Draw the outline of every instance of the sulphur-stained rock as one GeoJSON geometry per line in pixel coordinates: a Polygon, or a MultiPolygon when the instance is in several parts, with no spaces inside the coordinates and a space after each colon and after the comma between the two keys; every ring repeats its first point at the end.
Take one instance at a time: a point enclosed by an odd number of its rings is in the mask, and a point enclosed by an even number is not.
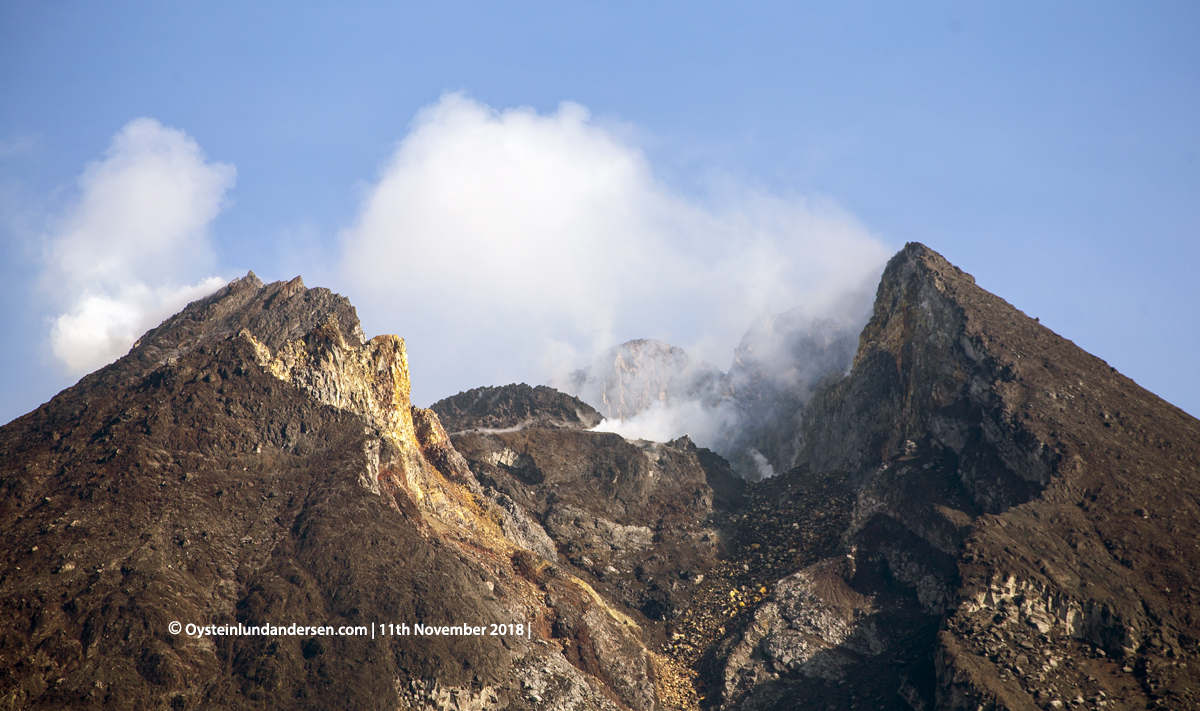
{"type": "MultiPolygon", "coordinates": [[[[753,382],[740,391],[772,414],[761,432],[783,452],[799,446],[795,466],[754,484],[737,477],[729,461],[683,437],[663,444],[586,429],[600,416],[561,392],[518,385],[470,390],[425,410],[411,405],[404,341],[396,336],[365,337],[349,301],[298,280],[265,285],[251,274],[187,308],[144,336],[129,353],[0,431],[0,708],[347,709],[988,709],[1180,709],[1200,707],[1200,536],[1200,424],[985,290],[930,249],[912,243],[888,263],[849,373],[841,377],[839,329],[813,321],[807,342],[786,318],[759,332],[792,334],[826,362],[821,380],[777,381],[752,367],[772,354],[747,350],[742,365],[753,382]],[[229,634],[259,625],[340,630],[229,634]]],[[[604,385],[612,403],[636,406],[669,369],[604,385]]],[[[680,365],[672,349],[641,342],[649,363],[680,365]]],[[[699,367],[697,383],[728,382],[699,367]]]]}
{"type": "Polygon", "coordinates": [[[853,557],[842,559],[832,559],[807,567],[773,584],[769,596],[721,647],[714,656],[720,685],[717,696],[724,708],[736,708],[757,684],[769,679],[777,686],[786,686],[789,677],[798,676],[843,683],[848,670],[859,664],[864,657],[876,657],[887,649],[886,636],[874,612],[874,599],[851,588],[849,582],[854,573],[853,557]]]}
{"type": "Polygon", "coordinates": [[[470,485],[473,481],[467,462],[454,448],[435,411],[412,406],[411,412],[416,438],[424,458],[434,466],[440,473],[454,481],[470,485]]]}
{"type": "Polygon", "coordinates": [[[486,498],[431,413],[410,407],[404,343],[394,336],[364,339],[352,306],[341,297],[294,281],[264,285],[251,275],[192,305],[142,338],[127,357],[86,377],[44,406],[0,429],[0,523],[5,541],[0,586],[0,705],[8,708],[371,708],[439,705],[447,697],[463,708],[534,708],[521,685],[525,668],[547,669],[539,678],[579,709],[613,708],[604,685],[564,661],[560,649],[531,636],[530,624],[552,616],[544,592],[520,576],[509,562],[521,545],[505,537],[495,505],[486,498]],[[240,629],[264,625],[360,630],[360,634],[189,635],[187,625],[240,629]],[[507,634],[417,636],[393,631],[412,624],[503,626],[507,634]]]}
{"type": "Polygon", "coordinates": [[[603,682],[627,707],[647,710],[660,708],[650,654],[642,641],[642,631],[633,619],[610,604],[586,582],[555,570],[542,586],[547,595],[547,601],[556,614],[551,624],[553,637],[563,645],[563,655],[572,665],[603,682]]]}
{"type": "Polygon", "coordinates": [[[448,442],[443,430],[417,409],[417,421],[422,423],[423,437],[419,438],[409,397],[410,382],[404,341],[396,336],[378,336],[368,341],[347,341],[333,313],[325,321],[298,339],[285,342],[274,352],[245,327],[237,335],[248,341],[254,349],[259,365],[277,378],[294,386],[316,401],[360,416],[387,442],[390,457],[382,462],[370,461],[375,481],[367,477],[365,484],[370,490],[390,498],[398,508],[397,490],[402,489],[431,511],[445,517],[459,496],[448,492],[424,451],[441,455],[443,467],[457,464],[438,451],[438,444],[448,442]]]}

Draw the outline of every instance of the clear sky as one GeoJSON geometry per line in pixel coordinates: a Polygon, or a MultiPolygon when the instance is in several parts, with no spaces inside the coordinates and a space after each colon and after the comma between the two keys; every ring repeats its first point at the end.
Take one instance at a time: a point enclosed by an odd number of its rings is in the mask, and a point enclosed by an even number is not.
{"type": "Polygon", "coordinates": [[[635,337],[662,337],[726,369],[739,336],[756,314],[801,306],[816,314],[855,318],[884,259],[908,241],[924,242],[1011,303],[1193,415],[1200,407],[1200,5],[1193,2],[455,3],[14,2],[0,1],[0,423],[28,411],[127,348],[133,338],[194,297],[251,269],[266,281],[293,277],[346,294],[358,306],[367,334],[397,333],[407,339],[417,405],[469,388],[518,380],[534,383],[586,362],[599,348],[635,337]]]}

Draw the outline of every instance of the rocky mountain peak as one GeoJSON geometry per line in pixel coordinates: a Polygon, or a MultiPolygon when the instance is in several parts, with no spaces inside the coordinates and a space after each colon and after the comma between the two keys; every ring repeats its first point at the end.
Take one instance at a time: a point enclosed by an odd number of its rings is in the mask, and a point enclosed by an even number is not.
{"type": "MultiPolygon", "coordinates": [[[[1200,422],[1142,389],[1114,369],[976,285],[974,279],[922,244],[909,244],[889,262],[881,280],[872,319],[862,333],[851,374],[818,394],[806,412],[802,475],[844,475],[857,491],[845,537],[860,567],[853,577],[860,591],[908,590],[930,620],[943,619],[943,631],[927,639],[937,656],[929,659],[939,708],[1049,708],[1053,700],[1124,698],[1136,705],[1147,688],[1153,697],[1175,678],[1173,655],[1188,654],[1200,632],[1171,580],[1195,579],[1200,570],[1200,553],[1188,523],[1200,515],[1195,494],[1200,468],[1200,422]],[[889,589],[870,582],[865,562],[900,585],[889,589]],[[1142,683],[1121,677],[1146,668],[1142,683]],[[1031,669],[1029,649],[1041,656],[1031,669]]],[[[922,623],[891,621],[893,629],[919,629],[922,623]]],[[[770,633],[745,649],[767,643],[770,633]]],[[[730,698],[746,696],[729,686],[730,698]]]]}
{"type": "Polygon", "coordinates": [[[410,400],[411,384],[404,341],[395,335],[381,335],[367,340],[355,310],[347,299],[324,288],[307,289],[300,277],[265,285],[252,272],[206,298],[193,303],[138,340],[128,356],[112,366],[119,371],[143,371],[171,366],[192,351],[236,338],[249,345],[257,364],[272,376],[297,388],[315,401],[358,416],[371,425],[396,453],[399,471],[380,470],[378,461],[372,461],[363,479],[364,486],[376,493],[381,492],[379,477],[392,477],[409,489],[418,501],[426,501],[430,489],[440,489],[434,469],[423,458],[410,400]]]}
{"type": "MultiPolygon", "coordinates": [[[[0,697],[13,706],[227,708],[363,708],[455,705],[491,709],[544,696],[555,707],[659,709],[655,663],[635,615],[593,574],[562,562],[536,511],[479,482],[432,411],[411,406],[405,342],[396,336],[365,338],[350,302],[326,289],[307,289],[300,279],[266,285],[250,273],[148,332],[127,355],[0,430],[0,527],[12,548],[0,573],[0,627],[12,631],[0,646],[0,668],[24,670],[0,679],[0,697]],[[380,623],[473,626],[471,635],[362,637],[325,634],[190,637],[171,621],[239,629],[262,624],[367,628],[380,623]],[[548,639],[570,640],[570,654],[548,639]]],[[[641,449],[612,434],[531,429],[485,455],[485,462],[554,483],[521,501],[546,500],[559,530],[592,541],[598,531],[646,558],[654,524],[700,565],[711,565],[717,549],[715,529],[697,544],[713,497],[697,455],[657,446],[641,449]],[[599,496],[589,484],[594,472],[610,478],[614,496],[599,496]],[[561,499],[597,512],[584,523],[569,505],[554,508],[561,499]],[[583,461],[565,461],[558,440],[576,446],[571,455],[583,461]]],[[[629,603],[666,605],[682,593],[657,589],[685,563],[655,557],[629,603]]],[[[528,409],[538,423],[555,419],[546,403],[570,398],[538,390],[528,409]]],[[[595,412],[571,406],[576,423],[599,419],[595,412]]]]}
{"type": "Polygon", "coordinates": [[[252,271],[244,277],[234,281],[206,298],[194,302],[137,341],[129,354],[144,366],[152,366],[183,355],[204,342],[228,337],[245,329],[274,354],[288,342],[300,340],[315,329],[326,324],[348,344],[361,345],[366,341],[356,311],[347,299],[324,288],[306,289],[301,277],[265,285],[252,271]]]}
{"type": "Polygon", "coordinates": [[[596,410],[581,400],[546,386],[531,387],[524,383],[495,387],[482,387],[462,392],[433,404],[430,409],[436,413],[446,428],[452,433],[476,430],[491,431],[544,428],[589,429],[599,424],[603,418],[596,410]]]}
{"type": "Polygon", "coordinates": [[[1200,595],[1200,424],[990,293],[931,249],[911,243],[888,264],[852,361],[843,325],[798,320],[799,312],[766,318],[750,330],[729,377],[657,341],[631,342],[607,354],[604,369],[618,375],[596,386],[618,406],[658,401],[673,387],[744,396],[770,384],[782,408],[744,408],[787,442],[803,443],[795,466],[757,483],[738,479],[726,459],[684,437],[661,444],[583,428],[600,415],[554,389],[515,385],[467,391],[426,410],[411,406],[404,340],[392,335],[365,339],[349,301],[296,280],[264,284],[251,273],[148,332],[128,354],[0,431],[0,702],[15,708],[316,708],[627,709],[849,708],[978,710],[1196,708],[1200,632],[1194,611],[1200,595]],[[172,632],[171,621],[235,628],[272,623],[380,630],[380,623],[503,628],[502,634],[215,634],[203,638],[172,632]],[[759,367],[798,354],[837,366],[816,380],[759,367]]]}

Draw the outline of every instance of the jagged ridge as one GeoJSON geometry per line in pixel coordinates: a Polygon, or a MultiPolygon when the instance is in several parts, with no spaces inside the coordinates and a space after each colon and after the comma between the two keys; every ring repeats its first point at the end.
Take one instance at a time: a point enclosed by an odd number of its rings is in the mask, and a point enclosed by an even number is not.
{"type": "Polygon", "coordinates": [[[531,581],[522,541],[505,536],[525,513],[506,509],[484,495],[432,412],[411,407],[403,341],[391,335],[365,340],[349,302],[323,289],[306,290],[300,280],[264,285],[252,274],[188,308],[142,338],[128,355],[0,430],[0,505],[8,554],[0,580],[0,667],[14,671],[0,681],[0,706],[140,708],[146,706],[249,708],[374,708],[389,699],[398,706],[455,702],[479,708],[528,704],[532,697],[563,708],[610,708],[623,691],[633,707],[655,707],[651,657],[633,628],[582,580],[540,563],[531,581]],[[362,625],[384,621],[454,624],[520,623],[539,632],[526,636],[365,639],[349,637],[244,637],[191,640],[167,631],[171,619],[202,624],[362,625]],[[612,672],[605,680],[581,671],[548,642],[558,606],[572,610],[579,635],[594,641],[612,672]]]}

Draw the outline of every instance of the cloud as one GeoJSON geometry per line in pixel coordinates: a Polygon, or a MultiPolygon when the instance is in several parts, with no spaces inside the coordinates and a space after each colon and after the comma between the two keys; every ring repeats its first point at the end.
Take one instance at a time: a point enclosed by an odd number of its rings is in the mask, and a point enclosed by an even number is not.
{"type": "Polygon", "coordinates": [[[195,141],[181,131],[164,126],[152,119],[138,118],[115,135],[103,159],[88,166],[79,179],[80,198],[57,219],[46,244],[42,284],[64,307],[52,324],[50,338],[53,351],[72,373],[88,372],[124,354],[138,337],[189,302],[218,289],[226,280],[204,274],[213,260],[207,236],[208,226],[221,209],[227,191],[233,186],[237,172],[231,165],[209,162],[195,141]]]}
{"type": "Polygon", "coordinates": [[[547,116],[526,108],[497,111],[460,94],[450,94],[419,113],[375,183],[366,192],[357,221],[342,233],[342,276],[370,328],[395,331],[408,338],[417,399],[441,397],[472,386],[522,380],[544,381],[587,363],[599,351],[627,338],[656,336],[714,363],[728,362],[739,337],[756,315],[802,305],[816,314],[836,316],[864,311],[888,250],[854,218],[828,201],[777,194],[730,180],[699,197],[681,194],[657,179],[645,154],[617,133],[594,121],[584,107],[567,102],[547,116]]]}
{"type": "Polygon", "coordinates": [[[40,141],[40,136],[33,134],[25,134],[23,135],[16,135],[9,139],[0,139],[0,159],[3,159],[32,152],[38,145],[40,141]]]}

